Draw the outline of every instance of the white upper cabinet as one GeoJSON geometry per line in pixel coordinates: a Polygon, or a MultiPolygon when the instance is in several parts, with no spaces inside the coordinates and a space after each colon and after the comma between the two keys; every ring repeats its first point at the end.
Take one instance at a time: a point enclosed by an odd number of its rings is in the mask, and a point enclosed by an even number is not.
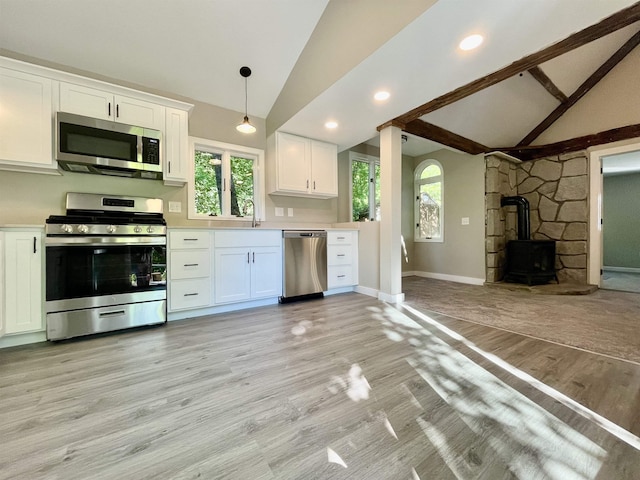
{"type": "Polygon", "coordinates": [[[272,179],[270,193],[283,195],[322,198],[336,197],[338,193],[337,184],[337,146],[332,144],[281,132],[275,132],[275,146],[272,142],[269,161],[272,165],[271,172],[272,179]]]}
{"type": "Polygon", "coordinates": [[[312,194],[325,197],[332,197],[337,196],[338,191],[337,168],[337,145],[322,142],[315,140],[311,140],[311,176],[312,182],[310,186],[312,194]]]}
{"type": "Polygon", "coordinates": [[[189,171],[188,124],[188,114],[186,111],[173,108],[166,108],[166,120],[164,141],[165,151],[163,172],[164,182],[167,185],[182,185],[188,181],[189,171]]]}
{"type": "Polygon", "coordinates": [[[121,123],[149,128],[164,131],[165,123],[165,107],[157,104],[122,95],[116,95],[111,92],[74,84],[61,82],[60,87],[60,111],[78,114],[85,116],[115,121],[121,123]]]}
{"type": "Polygon", "coordinates": [[[52,90],[52,80],[44,77],[5,68],[0,68],[0,162],[6,168],[23,169],[45,169],[54,170],[56,166],[53,157],[52,137],[53,125],[52,90]]]}

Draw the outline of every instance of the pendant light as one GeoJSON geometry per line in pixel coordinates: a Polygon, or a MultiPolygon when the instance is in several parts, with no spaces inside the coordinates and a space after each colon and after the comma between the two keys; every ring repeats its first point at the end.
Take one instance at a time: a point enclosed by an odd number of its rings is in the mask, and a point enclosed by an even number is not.
{"type": "Polygon", "coordinates": [[[247,96],[248,98],[247,89],[247,79],[252,73],[250,68],[246,66],[242,66],[239,72],[241,76],[245,78],[245,115],[242,123],[238,124],[236,128],[239,132],[244,133],[255,133],[256,129],[249,121],[247,111],[247,96]]]}

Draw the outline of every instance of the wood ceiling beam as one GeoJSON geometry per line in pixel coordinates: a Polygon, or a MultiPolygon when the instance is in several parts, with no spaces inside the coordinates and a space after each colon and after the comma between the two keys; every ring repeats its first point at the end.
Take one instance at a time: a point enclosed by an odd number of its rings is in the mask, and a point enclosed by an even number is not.
{"type": "Polygon", "coordinates": [[[538,65],[528,70],[528,71],[536,81],[538,81],[547,91],[549,93],[562,103],[566,102],[568,98],[553,82],[544,72],[538,65]]]}
{"type": "Polygon", "coordinates": [[[640,123],[627,126],[621,127],[597,133],[550,144],[542,145],[501,148],[494,149],[514,156],[524,161],[559,155],[564,153],[582,150],[595,145],[600,145],[628,139],[640,137],[640,123]]]}
{"type": "Polygon", "coordinates": [[[560,105],[516,145],[518,146],[528,145],[534,140],[575,104],[624,58],[640,43],[640,31],[634,35],[621,47],[584,82],[576,90],[566,101],[560,105]]]}
{"type": "Polygon", "coordinates": [[[395,118],[400,124],[406,124],[436,110],[455,102],[520,73],[577,48],[640,20],[640,1],[606,18],[600,22],[584,29],[540,51],[527,56],[493,73],[469,83],[413,109],[406,113],[395,118]]]}
{"type": "Polygon", "coordinates": [[[406,124],[403,130],[406,132],[456,149],[474,155],[490,150],[488,147],[437,126],[418,119],[406,124]]]}

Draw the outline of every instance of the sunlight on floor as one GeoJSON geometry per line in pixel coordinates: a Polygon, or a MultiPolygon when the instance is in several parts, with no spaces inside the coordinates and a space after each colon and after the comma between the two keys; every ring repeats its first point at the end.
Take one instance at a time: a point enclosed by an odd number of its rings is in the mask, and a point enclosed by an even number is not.
{"type": "MultiPolygon", "coordinates": [[[[396,342],[400,336],[410,342],[416,352],[406,360],[439,396],[453,409],[468,428],[499,457],[506,466],[520,478],[529,478],[539,476],[561,480],[575,479],[586,480],[595,478],[607,454],[601,447],[508,385],[455,349],[421,325],[394,308],[389,307],[378,316],[383,320],[385,333],[396,342]],[[396,335],[388,335],[390,330],[396,335]]],[[[420,417],[416,419],[425,434],[437,449],[453,473],[459,478],[469,478],[468,466],[449,445],[447,430],[420,417]]],[[[446,328],[420,312],[402,306],[415,316],[442,330],[446,328]]],[[[466,339],[448,330],[448,334],[461,342],[466,339]]]]}

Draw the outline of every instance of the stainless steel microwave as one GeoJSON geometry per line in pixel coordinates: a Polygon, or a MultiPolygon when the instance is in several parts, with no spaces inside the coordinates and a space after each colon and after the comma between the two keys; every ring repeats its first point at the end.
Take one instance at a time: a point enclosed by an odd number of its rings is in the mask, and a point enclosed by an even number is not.
{"type": "Polygon", "coordinates": [[[89,173],[151,179],[162,179],[161,144],[161,131],[119,123],[112,121],[92,118],[59,111],[56,115],[55,150],[59,167],[70,172],[89,173]]]}

